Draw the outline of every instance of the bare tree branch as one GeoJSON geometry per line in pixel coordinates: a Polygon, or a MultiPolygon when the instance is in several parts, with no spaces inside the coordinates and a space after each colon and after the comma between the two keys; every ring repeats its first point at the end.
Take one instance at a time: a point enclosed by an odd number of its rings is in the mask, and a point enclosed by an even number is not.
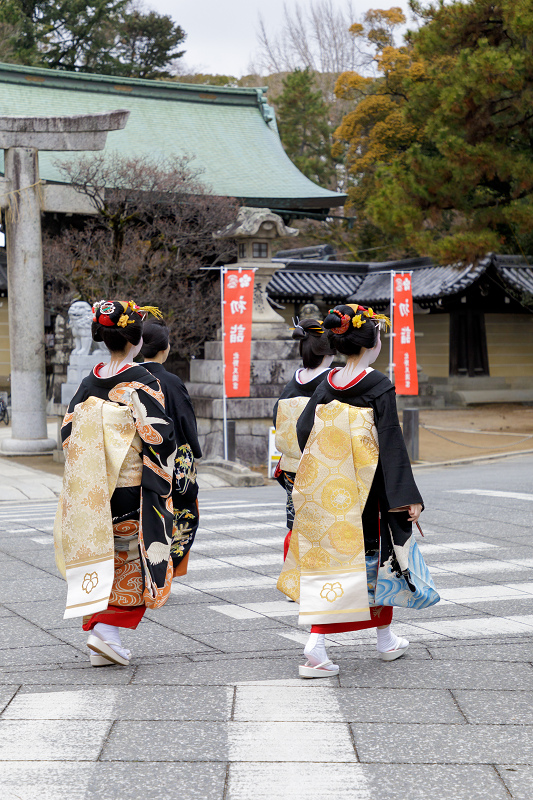
{"type": "Polygon", "coordinates": [[[187,159],[170,159],[165,162],[154,162],[144,158],[128,159],[117,155],[106,160],[101,156],[81,158],[62,168],[66,178],[81,193],[89,197],[97,213],[85,219],[79,227],[65,227],[60,235],[44,237],[43,258],[49,306],[63,312],[74,298],[92,301],[107,298],[135,299],[140,305],[157,305],[163,312],[176,348],[184,359],[196,354],[201,344],[212,335],[219,321],[218,284],[212,273],[201,268],[230,260],[234,254],[234,243],[214,238],[212,234],[236,218],[237,206],[234,200],[212,196],[198,181],[198,173],[191,169],[187,159]]]}

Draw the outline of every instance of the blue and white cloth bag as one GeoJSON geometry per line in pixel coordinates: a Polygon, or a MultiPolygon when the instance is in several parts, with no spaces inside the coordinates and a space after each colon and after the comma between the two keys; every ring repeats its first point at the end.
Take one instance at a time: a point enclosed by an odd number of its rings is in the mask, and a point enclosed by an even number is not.
{"type": "Polygon", "coordinates": [[[367,580],[370,604],[376,606],[394,606],[421,609],[431,606],[439,602],[440,597],[436,590],[432,577],[413,536],[411,536],[403,547],[393,546],[393,553],[385,563],[378,568],[379,560],[379,553],[366,557],[367,580]]]}

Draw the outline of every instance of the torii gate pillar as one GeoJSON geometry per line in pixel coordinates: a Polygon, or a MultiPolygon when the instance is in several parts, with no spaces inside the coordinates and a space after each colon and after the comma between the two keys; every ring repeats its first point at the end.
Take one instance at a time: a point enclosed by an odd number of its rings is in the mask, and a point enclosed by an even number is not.
{"type": "Polygon", "coordinates": [[[11,380],[12,436],[0,441],[0,450],[6,454],[38,454],[51,451],[56,445],[55,440],[48,438],[46,417],[44,330],[44,306],[41,221],[42,204],[39,182],[38,151],[75,151],[102,150],[105,146],[108,131],[124,128],[130,111],[118,111],[73,116],[49,117],[0,116],[0,147],[5,150],[5,186],[12,202],[5,201],[1,204],[8,207],[6,214],[6,231],[11,380]]]}

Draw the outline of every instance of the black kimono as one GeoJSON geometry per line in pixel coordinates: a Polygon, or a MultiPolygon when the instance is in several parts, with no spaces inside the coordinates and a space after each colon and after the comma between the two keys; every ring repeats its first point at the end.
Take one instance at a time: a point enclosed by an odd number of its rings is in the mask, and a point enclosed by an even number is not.
{"type": "Polygon", "coordinates": [[[66,566],[69,583],[69,568],[86,570],[82,590],[93,597],[104,582],[101,561],[114,561],[114,578],[102,610],[84,617],[84,630],[90,630],[98,622],[135,628],[146,607],[155,608],[162,606],[168,598],[173,574],[171,551],[173,524],[171,492],[175,445],[173,424],[165,412],[164,397],[157,379],[141,365],[130,365],[112,377],[99,377],[100,364],[81,383],[71,401],[61,429],[62,441],[66,456],[65,478],[58,513],[62,523],[63,548],[69,551],[66,566]],[[99,552],[106,544],[106,518],[112,526],[111,536],[114,541],[114,553],[100,559],[99,552]],[[112,470],[121,467],[111,495],[107,490],[112,470]],[[113,425],[105,421],[106,415],[117,413],[123,421],[113,425]],[[77,507],[78,524],[68,522],[77,507]]]}
{"type": "Polygon", "coordinates": [[[184,383],[179,377],[169,372],[159,362],[147,361],[142,365],[158,379],[164,394],[166,412],[173,421],[177,448],[175,462],[172,494],[174,509],[174,531],[171,551],[175,569],[183,562],[194,541],[199,521],[195,459],[202,458],[202,452],[198,441],[197,424],[191,400],[184,383]]]}

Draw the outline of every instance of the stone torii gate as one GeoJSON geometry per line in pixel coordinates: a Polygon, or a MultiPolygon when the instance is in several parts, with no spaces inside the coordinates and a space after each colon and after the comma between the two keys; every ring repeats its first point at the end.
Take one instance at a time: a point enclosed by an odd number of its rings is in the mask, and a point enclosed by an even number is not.
{"type": "Polygon", "coordinates": [[[44,306],[41,221],[41,211],[79,211],[73,205],[79,205],[73,197],[76,193],[69,187],[43,187],[39,178],[38,151],[87,151],[102,150],[105,146],[108,131],[124,129],[129,115],[127,109],[108,112],[70,116],[0,116],[0,146],[5,152],[5,179],[0,184],[0,205],[6,208],[6,232],[11,380],[12,436],[1,441],[0,450],[6,454],[37,454],[51,451],[57,444],[47,435],[46,414],[44,327],[44,306]]]}

